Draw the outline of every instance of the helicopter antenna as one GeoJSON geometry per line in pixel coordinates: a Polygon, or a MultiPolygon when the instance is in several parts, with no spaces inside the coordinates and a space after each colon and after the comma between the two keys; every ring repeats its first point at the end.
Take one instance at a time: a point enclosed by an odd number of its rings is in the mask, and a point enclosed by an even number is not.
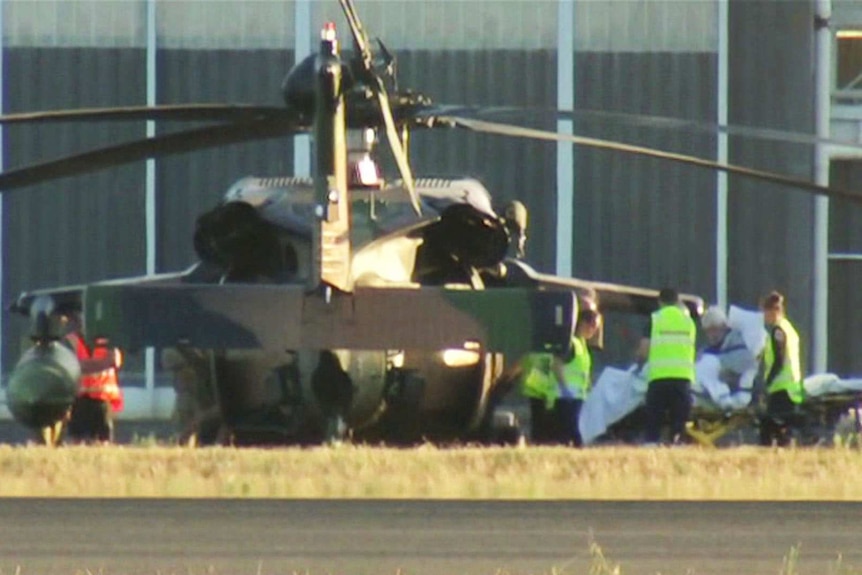
{"type": "Polygon", "coordinates": [[[347,150],[344,99],[342,85],[342,67],[334,23],[328,22],[321,30],[320,50],[316,61],[314,134],[316,155],[314,184],[315,190],[314,224],[312,242],[312,271],[309,280],[311,290],[326,286],[345,291],[350,291],[349,280],[350,272],[349,201],[347,185],[347,150]]]}
{"type": "Polygon", "coordinates": [[[411,202],[417,215],[421,215],[421,208],[419,198],[415,189],[414,180],[404,147],[393,117],[387,91],[382,78],[374,71],[373,58],[367,36],[358,17],[352,0],[339,0],[353,36],[355,49],[359,56],[362,75],[377,98],[384,123],[388,142],[401,176],[402,182],[410,197],[411,202]]]}

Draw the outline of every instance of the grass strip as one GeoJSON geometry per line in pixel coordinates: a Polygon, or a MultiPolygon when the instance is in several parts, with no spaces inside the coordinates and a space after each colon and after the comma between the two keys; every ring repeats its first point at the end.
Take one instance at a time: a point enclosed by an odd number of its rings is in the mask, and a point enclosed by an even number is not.
{"type": "Polygon", "coordinates": [[[190,448],[155,446],[63,447],[59,448],[0,446],[0,497],[167,497],[360,498],[689,500],[862,500],[862,482],[847,479],[862,476],[862,451],[844,448],[791,449],[742,448],[729,450],[709,450],[697,448],[642,448],[620,447],[577,450],[564,448],[438,448],[430,446],[402,449],[342,445],[333,447],[264,449],[190,448]]]}

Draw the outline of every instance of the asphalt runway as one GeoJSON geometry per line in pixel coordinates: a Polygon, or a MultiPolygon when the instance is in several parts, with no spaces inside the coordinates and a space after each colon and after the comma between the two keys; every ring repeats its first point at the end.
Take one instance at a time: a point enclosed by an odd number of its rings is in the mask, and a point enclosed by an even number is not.
{"type": "Polygon", "coordinates": [[[334,574],[371,575],[452,574],[589,573],[589,539],[593,537],[609,560],[621,564],[622,574],[777,574],[791,546],[800,545],[799,573],[829,573],[829,564],[842,552],[844,565],[862,565],[862,505],[823,503],[759,504],[739,503],[480,502],[442,501],[98,500],[0,499],[0,574],[196,574],[334,574]]]}

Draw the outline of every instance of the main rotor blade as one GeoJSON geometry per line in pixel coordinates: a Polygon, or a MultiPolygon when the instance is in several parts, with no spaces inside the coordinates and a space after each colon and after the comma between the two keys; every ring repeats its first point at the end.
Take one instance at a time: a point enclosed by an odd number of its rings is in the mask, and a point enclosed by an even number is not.
{"type": "Polygon", "coordinates": [[[862,142],[818,137],[812,134],[778,129],[706,122],[670,117],[607,111],[592,109],[564,109],[506,106],[480,106],[430,105],[425,107],[409,109],[398,117],[431,121],[448,116],[456,116],[473,119],[484,119],[504,117],[544,117],[560,119],[605,121],[638,127],[673,130],[714,135],[721,133],[750,139],[809,145],[828,145],[853,149],[862,149],[862,142]]]}
{"type": "Polygon", "coordinates": [[[339,0],[341,7],[352,33],[355,48],[360,57],[362,67],[368,73],[372,72],[372,66],[373,58],[366,33],[363,28],[352,0],[339,0]]]}
{"type": "MultiPolygon", "coordinates": [[[[404,112],[393,110],[399,121],[419,119],[430,120],[445,116],[456,116],[477,119],[504,116],[548,116],[558,118],[615,122],[638,127],[674,130],[714,135],[718,133],[760,140],[812,145],[820,144],[853,149],[862,149],[862,142],[818,137],[811,134],[778,129],[705,122],[678,118],[589,109],[562,109],[504,106],[430,105],[426,107],[413,107],[404,112]]],[[[61,122],[120,121],[152,120],[157,121],[216,121],[225,122],[248,121],[264,117],[276,118],[296,114],[282,107],[261,105],[193,103],[173,105],[100,108],[85,108],[69,110],[51,110],[0,115],[0,125],[61,122]]]]}
{"type": "Polygon", "coordinates": [[[404,186],[408,192],[413,208],[417,215],[421,216],[421,208],[419,196],[416,191],[412,171],[391,112],[387,93],[380,79],[376,78],[378,85],[375,91],[377,95],[386,130],[387,139],[401,176],[404,186]]]}
{"type": "Polygon", "coordinates": [[[640,127],[669,129],[713,135],[720,133],[753,139],[809,145],[824,144],[862,150],[862,143],[830,138],[820,138],[812,134],[768,128],[704,122],[668,117],[604,111],[591,109],[574,109],[572,110],[547,110],[559,118],[607,120],[640,127]]]}
{"type": "Polygon", "coordinates": [[[695,166],[707,169],[723,171],[727,173],[784,185],[824,196],[845,199],[862,204],[862,193],[846,189],[819,185],[807,180],[730,164],[724,164],[688,155],[664,151],[612,141],[546,131],[507,124],[457,117],[451,117],[447,119],[454,125],[477,132],[495,134],[519,138],[569,142],[591,148],[615,151],[660,159],[682,164],[695,166]]]}
{"type": "Polygon", "coordinates": [[[269,139],[305,130],[297,126],[295,122],[284,118],[277,120],[267,118],[250,122],[212,126],[140,140],[81,153],[4,172],[0,176],[0,190],[7,191],[52,180],[121,165],[145,159],[170,155],[238,143],[269,139]]]}
{"type": "Polygon", "coordinates": [[[87,108],[67,110],[54,110],[9,114],[0,116],[0,124],[40,123],[74,121],[124,121],[147,120],[176,121],[249,121],[266,117],[275,118],[293,114],[283,107],[227,104],[182,104],[181,105],[139,106],[103,108],[87,108]]]}
{"type": "Polygon", "coordinates": [[[352,32],[355,47],[360,56],[361,64],[366,80],[376,95],[386,130],[387,139],[401,176],[404,186],[407,190],[414,209],[417,215],[421,215],[421,207],[419,198],[415,188],[413,175],[396,126],[386,88],[382,79],[375,71],[373,65],[373,57],[366,33],[357,14],[352,0],[339,0],[341,6],[352,32]]]}

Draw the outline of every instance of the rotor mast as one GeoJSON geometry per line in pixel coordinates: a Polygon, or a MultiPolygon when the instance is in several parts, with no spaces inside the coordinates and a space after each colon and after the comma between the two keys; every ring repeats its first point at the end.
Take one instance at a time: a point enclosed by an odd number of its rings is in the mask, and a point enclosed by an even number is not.
{"type": "Polygon", "coordinates": [[[342,83],[342,67],[334,23],[328,22],[321,30],[320,50],[317,57],[315,79],[315,110],[313,131],[315,154],[314,178],[315,198],[314,219],[312,242],[312,273],[309,279],[311,289],[316,289],[324,285],[343,291],[349,291],[350,272],[349,201],[347,185],[347,153],[345,111],[342,83]]]}

